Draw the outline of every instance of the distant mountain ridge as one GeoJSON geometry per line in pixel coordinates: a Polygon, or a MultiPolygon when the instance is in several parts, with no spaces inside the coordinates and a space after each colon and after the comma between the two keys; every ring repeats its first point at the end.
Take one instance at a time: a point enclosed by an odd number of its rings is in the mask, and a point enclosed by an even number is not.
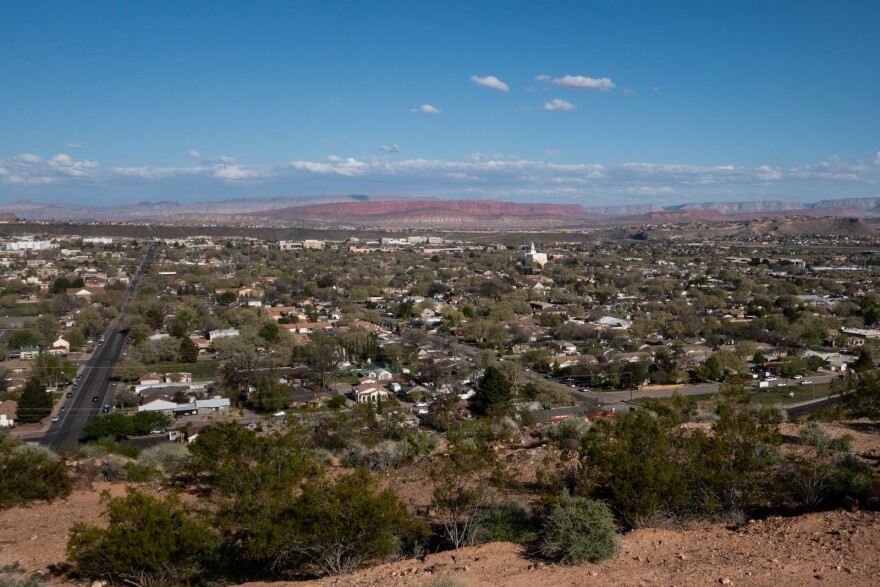
{"type": "Polygon", "coordinates": [[[352,195],[323,195],[294,197],[244,198],[185,204],[170,201],[148,202],[115,206],[97,206],[17,201],[0,205],[0,218],[22,218],[30,220],[150,222],[176,224],[255,225],[328,228],[350,226],[377,228],[462,229],[504,230],[603,226],[609,224],[658,224],[684,222],[706,222],[784,216],[828,216],[862,218],[880,217],[880,198],[827,199],[811,203],[800,203],[781,200],[604,206],[582,206],[578,204],[526,203],[492,200],[446,200],[430,197],[409,198],[405,197],[352,195]]]}

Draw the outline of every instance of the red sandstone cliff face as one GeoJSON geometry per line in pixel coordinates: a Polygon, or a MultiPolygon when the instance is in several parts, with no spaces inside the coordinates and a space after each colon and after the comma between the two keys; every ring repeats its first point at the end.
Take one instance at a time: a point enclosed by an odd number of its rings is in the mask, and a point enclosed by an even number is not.
{"type": "MultiPolygon", "coordinates": [[[[590,219],[590,215],[580,205],[534,204],[522,204],[489,200],[483,201],[398,201],[351,202],[306,206],[272,211],[272,218],[289,218],[307,222],[380,226],[433,227],[449,226],[483,228],[552,227],[575,223],[590,219]]],[[[264,216],[264,213],[253,213],[252,216],[264,216]]]]}

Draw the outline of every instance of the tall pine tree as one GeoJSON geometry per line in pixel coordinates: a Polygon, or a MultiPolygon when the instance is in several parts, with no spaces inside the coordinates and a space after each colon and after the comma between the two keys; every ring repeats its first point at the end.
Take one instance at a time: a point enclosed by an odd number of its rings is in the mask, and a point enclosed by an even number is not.
{"type": "Polygon", "coordinates": [[[473,398],[473,406],[476,411],[480,413],[493,412],[500,408],[502,409],[511,398],[511,386],[509,381],[502,371],[494,366],[487,367],[473,398]]]}
{"type": "Polygon", "coordinates": [[[181,339],[179,355],[181,362],[188,363],[195,363],[198,359],[199,351],[195,343],[189,337],[185,337],[181,339]]]}
{"type": "Polygon", "coordinates": [[[52,407],[52,395],[46,392],[43,385],[37,376],[32,376],[28,380],[18,402],[16,419],[21,423],[33,423],[38,422],[50,414],[52,407]]]}

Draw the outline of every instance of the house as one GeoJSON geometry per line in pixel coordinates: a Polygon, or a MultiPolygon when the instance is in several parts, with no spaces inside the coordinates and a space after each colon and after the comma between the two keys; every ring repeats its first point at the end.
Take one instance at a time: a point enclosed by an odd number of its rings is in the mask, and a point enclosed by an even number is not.
{"type": "Polygon", "coordinates": [[[632,321],[628,319],[624,319],[611,316],[604,316],[595,322],[596,325],[606,328],[615,329],[629,329],[632,325],[632,321]]]}
{"type": "Polygon", "coordinates": [[[198,336],[190,336],[190,340],[195,344],[200,354],[208,352],[210,345],[210,341],[206,338],[198,336]]]}
{"type": "Polygon", "coordinates": [[[67,355],[70,350],[70,343],[62,337],[60,337],[54,341],[47,351],[49,354],[56,355],[67,355]]]}
{"type": "Polygon", "coordinates": [[[393,379],[393,374],[390,372],[382,368],[378,368],[370,371],[366,373],[367,377],[376,381],[389,381],[393,379]]]}
{"type": "Polygon", "coordinates": [[[354,398],[357,403],[377,402],[388,397],[388,391],[375,383],[363,383],[353,388],[352,393],[354,398]]]}
{"type": "Polygon", "coordinates": [[[307,334],[317,330],[326,330],[332,328],[331,322],[321,321],[319,322],[301,322],[290,324],[282,324],[281,327],[294,333],[307,334]]]}
{"type": "Polygon", "coordinates": [[[331,399],[333,395],[323,392],[316,392],[301,386],[295,386],[290,395],[293,405],[304,407],[318,407],[323,403],[331,399]]]}
{"type": "Polygon", "coordinates": [[[158,373],[153,372],[146,374],[139,379],[139,385],[158,385],[164,383],[164,376],[158,373]]]}
{"type": "Polygon", "coordinates": [[[84,299],[90,301],[94,295],[103,293],[104,289],[103,287],[92,286],[88,287],[72,288],[67,288],[66,292],[68,296],[78,299],[84,299]]]}
{"type": "Polygon", "coordinates": [[[196,441],[200,432],[209,426],[207,425],[192,425],[187,428],[184,434],[183,440],[187,445],[196,441]]]}
{"type": "Polygon", "coordinates": [[[170,416],[174,414],[174,412],[178,405],[174,402],[158,397],[151,400],[138,407],[138,412],[157,411],[170,416]]]}
{"type": "Polygon", "coordinates": [[[192,374],[188,372],[175,372],[173,373],[166,373],[164,376],[164,380],[166,383],[187,384],[192,383],[192,374]]]}
{"type": "Polygon", "coordinates": [[[34,359],[39,355],[40,349],[37,347],[22,347],[17,351],[18,357],[22,360],[30,360],[34,359]]]}

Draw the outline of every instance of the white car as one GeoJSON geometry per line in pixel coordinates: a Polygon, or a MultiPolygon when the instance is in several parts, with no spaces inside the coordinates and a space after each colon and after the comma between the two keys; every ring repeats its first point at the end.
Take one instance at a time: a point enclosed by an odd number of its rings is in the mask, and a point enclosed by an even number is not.
{"type": "Polygon", "coordinates": [[[60,417],[56,415],[51,418],[51,422],[54,423],[58,422],[60,419],[60,417]]]}
{"type": "Polygon", "coordinates": [[[283,417],[286,415],[284,411],[280,410],[273,414],[273,416],[278,417],[283,417]]]}
{"type": "Polygon", "coordinates": [[[810,385],[814,383],[810,380],[805,380],[801,382],[801,385],[810,385]]]}
{"type": "Polygon", "coordinates": [[[804,377],[801,375],[795,375],[793,378],[793,379],[798,380],[802,379],[804,377]]]}

